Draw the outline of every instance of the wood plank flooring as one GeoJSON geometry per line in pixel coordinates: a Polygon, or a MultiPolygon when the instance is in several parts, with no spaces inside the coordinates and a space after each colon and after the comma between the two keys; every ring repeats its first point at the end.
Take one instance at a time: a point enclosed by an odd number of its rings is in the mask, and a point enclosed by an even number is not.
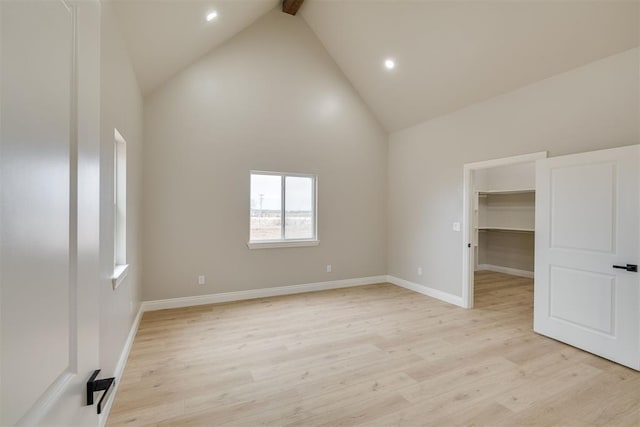
{"type": "Polygon", "coordinates": [[[499,273],[479,272],[476,276],[476,309],[467,310],[388,284],[144,313],[108,422],[108,426],[258,426],[353,426],[423,426],[476,425],[499,426],[534,425],[640,425],[640,373],[539,335],[532,331],[533,281],[499,273]]]}

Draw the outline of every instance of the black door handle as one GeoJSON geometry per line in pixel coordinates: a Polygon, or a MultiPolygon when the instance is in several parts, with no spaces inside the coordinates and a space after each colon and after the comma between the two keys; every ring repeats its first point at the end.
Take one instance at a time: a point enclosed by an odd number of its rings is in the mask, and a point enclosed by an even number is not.
{"type": "Polygon", "coordinates": [[[627,270],[625,271],[634,272],[638,272],[638,266],[635,264],[626,264],[626,266],[614,265],[613,264],[613,268],[627,270]]]}
{"type": "Polygon", "coordinates": [[[87,405],[89,406],[94,404],[94,398],[93,393],[104,390],[103,394],[100,398],[98,402],[97,409],[97,414],[101,414],[103,407],[103,402],[112,385],[114,384],[115,378],[97,379],[96,378],[100,371],[101,370],[95,370],[86,385],[87,389],[87,405]]]}

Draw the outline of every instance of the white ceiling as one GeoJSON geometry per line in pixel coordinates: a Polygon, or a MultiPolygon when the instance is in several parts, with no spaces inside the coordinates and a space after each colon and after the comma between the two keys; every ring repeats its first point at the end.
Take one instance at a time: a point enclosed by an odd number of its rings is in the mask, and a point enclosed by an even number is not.
{"type": "Polygon", "coordinates": [[[639,14],[637,1],[517,1],[364,1],[307,0],[300,12],[346,75],[388,131],[394,131],[464,107],[630,48],[639,45],[639,14]],[[397,66],[391,73],[382,68],[386,56],[395,57],[397,66]]]}
{"type": "MultiPolygon", "coordinates": [[[[639,45],[640,0],[601,0],[597,1],[523,0],[306,0],[297,16],[305,20],[387,130],[394,131],[455,110],[639,45]],[[398,67],[389,73],[382,63],[388,56],[395,59],[398,67]]],[[[147,94],[174,74],[237,33],[279,4],[279,0],[115,0],[114,4],[124,32],[141,89],[147,94]],[[208,23],[203,19],[209,9],[216,9],[220,15],[214,22],[208,23]]]]}
{"type": "Polygon", "coordinates": [[[176,73],[253,23],[257,19],[277,5],[280,0],[113,0],[114,9],[127,42],[133,66],[142,92],[146,95],[176,73]],[[210,10],[217,10],[218,18],[210,22],[206,21],[205,17],[210,10]]]}

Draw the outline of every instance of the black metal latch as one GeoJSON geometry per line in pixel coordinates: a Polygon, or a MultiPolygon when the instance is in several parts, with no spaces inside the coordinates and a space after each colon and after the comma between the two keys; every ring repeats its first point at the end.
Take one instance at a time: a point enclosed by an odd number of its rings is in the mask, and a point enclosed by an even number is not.
{"type": "Polygon", "coordinates": [[[104,392],[100,398],[98,402],[97,409],[97,414],[101,414],[104,400],[107,395],[110,388],[113,384],[115,382],[115,378],[96,379],[97,375],[99,374],[100,370],[95,370],[91,376],[87,383],[87,405],[90,406],[94,404],[94,393],[100,391],[104,390],[104,392]]]}
{"type": "Polygon", "coordinates": [[[613,268],[619,269],[623,269],[630,272],[638,272],[638,266],[635,264],[626,264],[626,266],[614,265],[613,264],[613,268]]]}

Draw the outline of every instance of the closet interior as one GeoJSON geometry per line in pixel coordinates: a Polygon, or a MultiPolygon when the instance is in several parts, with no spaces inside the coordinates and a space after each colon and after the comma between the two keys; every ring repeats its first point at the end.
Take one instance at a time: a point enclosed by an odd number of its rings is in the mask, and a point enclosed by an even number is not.
{"type": "Polygon", "coordinates": [[[532,278],[534,269],[535,207],[535,162],[490,168],[475,171],[474,184],[474,241],[475,271],[494,271],[519,276],[532,278]]]}

